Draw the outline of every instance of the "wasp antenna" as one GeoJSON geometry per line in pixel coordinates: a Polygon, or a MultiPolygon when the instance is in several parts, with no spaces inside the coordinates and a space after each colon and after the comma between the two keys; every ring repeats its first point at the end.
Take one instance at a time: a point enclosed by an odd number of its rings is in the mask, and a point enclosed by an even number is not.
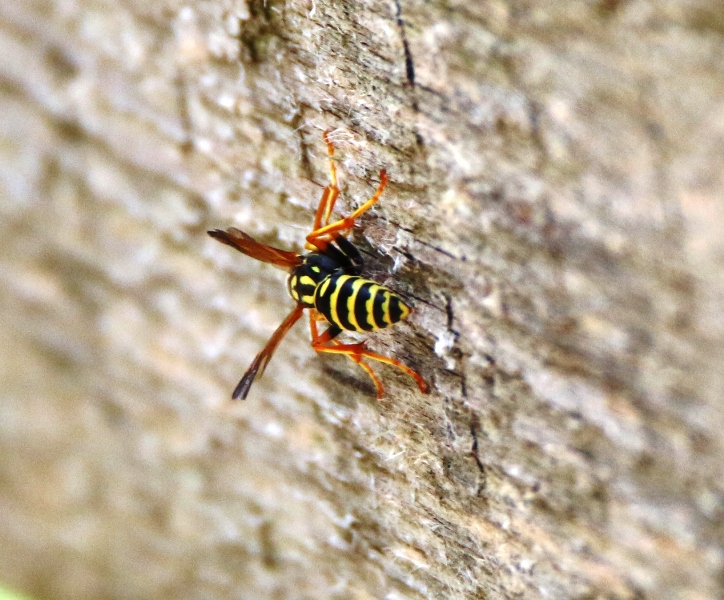
{"type": "Polygon", "coordinates": [[[232,400],[245,400],[247,397],[252,384],[257,374],[258,369],[249,369],[238,383],[232,395],[232,400]]]}
{"type": "Polygon", "coordinates": [[[278,345],[286,334],[297,321],[301,318],[304,308],[303,304],[298,304],[294,309],[284,320],[275,331],[264,347],[255,358],[253,362],[244,375],[235,389],[232,395],[232,399],[246,399],[251,386],[257,375],[261,376],[270,360],[278,345]]]}

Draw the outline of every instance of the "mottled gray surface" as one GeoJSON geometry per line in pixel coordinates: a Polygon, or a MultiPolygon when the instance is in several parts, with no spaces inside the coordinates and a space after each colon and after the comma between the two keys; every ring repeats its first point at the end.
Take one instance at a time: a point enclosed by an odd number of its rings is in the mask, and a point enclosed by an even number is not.
{"type": "Polygon", "coordinates": [[[0,579],[44,599],[156,598],[323,599],[515,598],[705,600],[724,596],[724,15],[718,3],[682,0],[577,2],[274,0],[268,1],[2,0],[0,15],[0,579]],[[416,297],[417,310],[408,323],[374,336],[373,348],[397,355],[426,375],[435,392],[423,397],[406,376],[380,366],[389,395],[380,403],[364,373],[342,357],[315,357],[302,324],[294,329],[245,403],[232,404],[227,397],[254,355],[291,307],[281,274],[212,241],[205,229],[235,225],[267,243],[299,249],[327,176],[321,131],[334,129],[343,192],[339,210],[347,213],[372,193],[384,166],[392,181],[379,206],[363,219],[355,239],[370,257],[372,276],[416,297]]]}

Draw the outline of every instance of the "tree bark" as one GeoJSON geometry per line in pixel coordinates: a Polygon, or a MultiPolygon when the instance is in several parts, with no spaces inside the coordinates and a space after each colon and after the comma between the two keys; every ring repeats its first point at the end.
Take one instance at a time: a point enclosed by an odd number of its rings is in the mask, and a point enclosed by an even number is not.
{"type": "Polygon", "coordinates": [[[0,579],[39,598],[357,598],[715,599],[724,596],[724,167],[724,22],[717,4],[694,0],[567,3],[457,0],[203,0],[197,1],[39,0],[0,3],[1,380],[0,427],[0,579]],[[332,129],[342,193],[337,213],[348,214],[373,193],[384,167],[391,184],[352,236],[369,263],[368,276],[415,300],[410,320],[369,337],[370,347],[418,368],[434,389],[425,397],[405,374],[375,364],[388,394],[379,402],[364,371],[343,357],[316,356],[301,324],[286,338],[246,402],[231,403],[229,395],[248,364],[292,307],[280,272],[213,242],[205,230],[235,226],[267,244],[300,251],[329,172],[321,132],[332,129]]]}

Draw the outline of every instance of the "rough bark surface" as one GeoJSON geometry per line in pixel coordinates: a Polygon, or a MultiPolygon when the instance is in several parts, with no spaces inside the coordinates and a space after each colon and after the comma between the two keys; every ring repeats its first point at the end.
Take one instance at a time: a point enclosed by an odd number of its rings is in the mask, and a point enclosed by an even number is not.
{"type": "Polygon", "coordinates": [[[0,5],[0,515],[0,579],[41,599],[151,598],[389,598],[715,599],[724,596],[724,21],[719,3],[701,1],[225,0],[4,0],[0,5]],[[267,243],[299,250],[328,173],[320,132],[333,128],[343,191],[339,211],[345,214],[371,194],[384,166],[392,179],[381,204],[363,219],[354,238],[370,259],[372,277],[414,297],[417,310],[407,323],[372,337],[371,347],[396,355],[422,371],[435,390],[424,397],[404,375],[380,366],[389,395],[379,403],[364,372],[342,357],[314,356],[302,324],[294,329],[245,403],[231,403],[228,396],[251,359],[292,306],[279,272],[209,240],[206,229],[235,225],[267,243]]]}

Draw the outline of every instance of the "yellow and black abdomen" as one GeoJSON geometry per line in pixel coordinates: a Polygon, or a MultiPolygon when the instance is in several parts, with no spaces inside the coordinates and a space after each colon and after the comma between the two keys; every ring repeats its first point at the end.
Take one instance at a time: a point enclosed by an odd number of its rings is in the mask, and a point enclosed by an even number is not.
{"type": "Polygon", "coordinates": [[[406,318],[410,314],[410,309],[399,296],[387,288],[365,278],[343,274],[334,274],[328,276],[318,284],[314,294],[314,306],[330,323],[348,331],[364,332],[385,328],[406,318]]]}

